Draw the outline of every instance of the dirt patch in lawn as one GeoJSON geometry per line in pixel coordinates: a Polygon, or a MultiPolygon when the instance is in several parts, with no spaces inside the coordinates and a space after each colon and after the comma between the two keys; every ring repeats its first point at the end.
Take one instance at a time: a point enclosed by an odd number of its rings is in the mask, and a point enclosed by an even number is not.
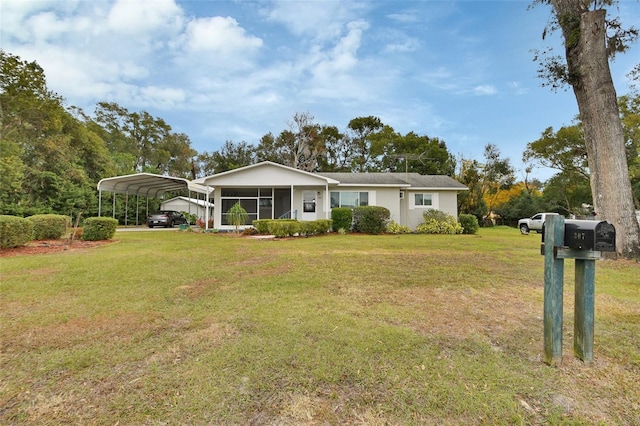
{"type": "Polygon", "coordinates": [[[75,240],[71,243],[66,239],[60,239],[58,240],[42,240],[29,242],[23,246],[12,248],[0,248],[0,258],[21,255],[33,255],[54,253],[71,250],[71,251],[84,250],[104,245],[113,243],[113,240],[88,241],[80,240],[75,240]]]}

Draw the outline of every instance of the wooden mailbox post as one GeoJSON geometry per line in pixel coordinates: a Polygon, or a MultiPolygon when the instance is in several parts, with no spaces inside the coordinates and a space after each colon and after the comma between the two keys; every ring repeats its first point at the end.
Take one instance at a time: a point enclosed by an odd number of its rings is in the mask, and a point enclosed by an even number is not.
{"type": "Polygon", "coordinates": [[[591,363],[593,359],[594,325],[595,259],[601,259],[601,251],[615,251],[615,228],[611,223],[603,221],[585,220],[565,220],[563,216],[555,215],[548,217],[543,227],[543,242],[541,250],[545,260],[544,269],[544,362],[551,365],[560,363],[562,359],[563,296],[564,259],[575,259],[575,296],[574,319],[574,354],[585,363],[591,363]]]}

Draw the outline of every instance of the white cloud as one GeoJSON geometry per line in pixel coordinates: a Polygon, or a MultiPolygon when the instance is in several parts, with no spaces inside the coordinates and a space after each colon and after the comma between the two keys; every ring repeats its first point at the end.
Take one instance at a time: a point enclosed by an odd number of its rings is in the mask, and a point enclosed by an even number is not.
{"type": "Polygon", "coordinates": [[[139,97],[141,105],[155,105],[157,108],[165,110],[175,107],[183,103],[186,99],[185,91],[181,89],[152,86],[154,85],[140,88],[139,93],[139,97]]]}
{"type": "Polygon", "coordinates": [[[168,30],[172,32],[182,27],[183,15],[182,9],[172,0],[137,1],[135,0],[116,0],[109,12],[107,19],[107,24],[109,28],[118,33],[123,34],[146,34],[160,30],[168,30]]]}
{"type": "Polygon", "coordinates": [[[185,32],[186,41],[185,46],[188,51],[195,52],[210,51],[208,52],[229,53],[235,51],[253,50],[261,47],[263,42],[260,38],[253,36],[247,35],[245,31],[234,18],[214,16],[216,17],[201,18],[190,21],[187,25],[185,32]]]}
{"type": "Polygon", "coordinates": [[[382,48],[382,53],[386,54],[399,53],[409,53],[418,50],[420,46],[420,42],[414,38],[410,37],[397,37],[396,41],[386,43],[383,49],[382,48]]]}
{"type": "Polygon", "coordinates": [[[357,62],[357,52],[361,45],[363,32],[367,30],[369,26],[364,20],[347,23],[347,34],[341,38],[331,53],[332,69],[340,71],[347,71],[353,68],[357,62]]]}
{"type": "Polygon", "coordinates": [[[82,24],[78,25],[70,19],[59,19],[57,15],[52,12],[43,12],[32,16],[27,21],[25,27],[29,29],[32,37],[36,43],[54,41],[64,34],[69,32],[73,32],[77,29],[81,31],[88,28],[89,20],[83,20],[82,24]]]}
{"type": "Polygon", "coordinates": [[[512,90],[514,94],[519,95],[527,94],[529,91],[527,88],[523,87],[517,82],[513,81],[514,82],[509,82],[508,85],[512,90]]]}
{"type": "Polygon", "coordinates": [[[346,25],[346,34],[340,38],[331,50],[323,51],[320,46],[316,46],[310,56],[305,59],[305,70],[313,76],[303,90],[310,95],[326,98],[347,99],[354,97],[360,97],[367,92],[361,89],[363,81],[358,78],[356,72],[358,68],[359,61],[357,53],[361,45],[363,32],[370,27],[364,20],[351,22],[346,25]]]}
{"type": "Polygon", "coordinates": [[[78,7],[78,1],[71,0],[67,1],[51,0],[34,1],[16,0],[2,0],[0,7],[0,38],[3,42],[13,40],[20,42],[33,42],[35,37],[46,37],[62,30],[66,30],[65,25],[70,22],[62,22],[57,19],[57,15],[62,14],[64,15],[72,13],[78,7]]]}
{"type": "Polygon", "coordinates": [[[264,12],[269,20],[283,24],[293,33],[298,36],[309,36],[319,40],[330,40],[340,35],[344,22],[348,22],[356,16],[355,12],[360,11],[365,3],[360,3],[340,1],[300,1],[278,0],[273,2],[271,9],[264,12]]]}
{"type": "Polygon", "coordinates": [[[473,88],[473,93],[476,95],[484,96],[485,95],[493,95],[497,93],[497,89],[494,86],[490,85],[479,85],[473,88]]]}
{"type": "Polygon", "coordinates": [[[393,21],[405,24],[408,23],[414,23],[419,22],[419,14],[414,10],[409,10],[399,13],[391,13],[386,16],[393,21]]]}
{"type": "MultiPolygon", "coordinates": [[[[55,46],[51,46],[45,51],[40,51],[27,48],[21,52],[28,57],[37,57],[37,62],[42,66],[46,73],[48,85],[64,96],[79,102],[89,102],[96,99],[100,101],[115,99],[115,93],[122,93],[111,87],[129,81],[139,81],[149,76],[149,70],[143,66],[131,61],[115,61],[85,54],[80,51],[62,48],[55,46]]],[[[84,107],[88,105],[76,105],[84,107]]]]}

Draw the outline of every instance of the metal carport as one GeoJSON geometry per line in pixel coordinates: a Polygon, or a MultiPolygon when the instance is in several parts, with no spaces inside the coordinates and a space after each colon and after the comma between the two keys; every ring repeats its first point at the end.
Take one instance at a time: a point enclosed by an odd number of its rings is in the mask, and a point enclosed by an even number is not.
{"type": "Polygon", "coordinates": [[[98,184],[99,197],[98,216],[101,216],[102,210],[102,191],[114,193],[112,214],[115,219],[115,205],[116,199],[115,194],[125,194],[125,225],[127,225],[128,217],[128,199],[129,195],[136,195],[136,225],[139,225],[139,197],[144,196],[147,200],[147,211],[148,209],[148,198],[163,198],[166,192],[187,190],[191,199],[191,193],[202,194],[207,194],[211,190],[206,186],[197,184],[183,178],[159,175],[148,173],[139,173],[101,179],[98,184]]]}

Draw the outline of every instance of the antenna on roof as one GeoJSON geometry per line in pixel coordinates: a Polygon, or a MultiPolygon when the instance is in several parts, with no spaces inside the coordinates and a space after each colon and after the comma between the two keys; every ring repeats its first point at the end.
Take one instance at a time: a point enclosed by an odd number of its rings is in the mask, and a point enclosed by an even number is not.
{"type": "Polygon", "coordinates": [[[424,157],[427,151],[425,151],[419,154],[412,153],[390,154],[387,156],[398,159],[403,159],[405,163],[405,173],[408,178],[408,160],[419,160],[422,165],[426,165],[423,160],[437,160],[436,158],[424,157]]]}

